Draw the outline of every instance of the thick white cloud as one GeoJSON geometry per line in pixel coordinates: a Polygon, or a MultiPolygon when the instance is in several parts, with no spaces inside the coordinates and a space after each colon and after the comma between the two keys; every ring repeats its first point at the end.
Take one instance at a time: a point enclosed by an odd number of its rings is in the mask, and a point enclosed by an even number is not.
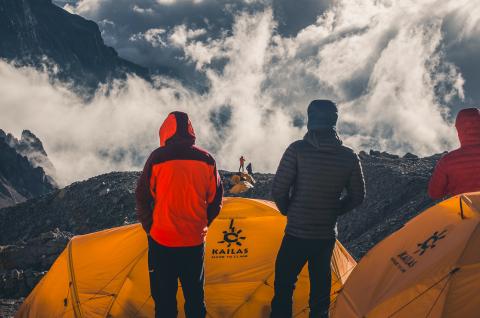
{"type": "Polygon", "coordinates": [[[295,39],[278,39],[278,50],[282,56],[271,71],[273,96],[285,96],[278,101],[291,99],[293,92],[290,88],[298,90],[301,82],[304,88],[301,92],[306,98],[303,104],[285,106],[291,108],[297,106],[299,113],[308,100],[318,96],[325,96],[341,102],[342,114],[340,125],[347,141],[359,148],[378,148],[400,153],[406,151],[427,154],[449,149],[456,144],[455,133],[448,125],[449,111],[448,102],[464,98],[463,77],[456,66],[444,59],[442,28],[445,17],[462,5],[443,1],[424,1],[420,3],[413,1],[392,2],[344,1],[318,19],[317,23],[301,31],[295,39]]]}
{"type": "Polygon", "coordinates": [[[132,9],[134,12],[144,14],[153,14],[153,12],[154,12],[152,8],[144,8],[137,6],[139,5],[134,5],[132,9]]]}
{"type": "MultiPolygon", "coordinates": [[[[305,132],[303,125],[307,104],[314,98],[330,98],[338,101],[340,108],[339,131],[346,143],[357,150],[375,148],[401,154],[408,151],[423,155],[449,150],[457,145],[456,134],[451,124],[453,104],[479,102],[468,93],[469,78],[460,64],[479,68],[480,63],[469,55],[452,55],[452,49],[478,43],[480,14],[474,1],[432,0],[372,1],[339,0],[312,23],[293,35],[278,33],[279,22],[273,9],[229,11],[234,18],[230,27],[212,31],[211,20],[201,25],[178,20],[168,26],[149,24],[147,28],[138,28],[128,36],[139,35],[129,43],[136,53],[152,52],[141,46],[140,41],[165,52],[163,59],[173,65],[191,64],[208,82],[208,90],[199,92],[170,79],[159,76],[153,86],[137,78],[129,78],[126,83],[118,83],[108,95],[101,90],[87,104],[59,84],[50,84],[45,75],[29,69],[18,70],[5,63],[0,63],[0,128],[17,133],[24,128],[30,129],[42,139],[64,183],[107,171],[139,169],[144,158],[157,144],[158,127],[168,112],[178,109],[191,114],[200,145],[216,154],[220,168],[235,169],[238,157],[242,154],[252,161],[255,169],[273,172],[286,146],[305,132]],[[224,127],[219,127],[219,118],[223,118],[224,127]]],[[[118,21],[102,13],[102,3],[92,0],[83,0],[75,10],[90,8],[109,26],[118,25],[118,21]]],[[[155,8],[152,3],[128,1],[132,13],[135,4],[142,9],[155,8]]],[[[177,1],[169,5],[171,10],[188,2],[177,1]]],[[[208,7],[209,0],[195,5],[208,7]]],[[[119,0],[117,6],[127,5],[119,0]]]]}
{"type": "Polygon", "coordinates": [[[183,25],[177,25],[173,30],[169,38],[173,45],[179,47],[185,46],[188,40],[191,40],[203,35],[207,33],[208,32],[204,29],[197,29],[193,30],[191,29],[187,29],[187,26],[183,25]]]}

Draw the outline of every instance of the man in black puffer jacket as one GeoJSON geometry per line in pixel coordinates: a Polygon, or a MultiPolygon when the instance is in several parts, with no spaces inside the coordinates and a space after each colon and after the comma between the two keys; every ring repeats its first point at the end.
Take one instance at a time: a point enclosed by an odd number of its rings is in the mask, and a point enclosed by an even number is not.
{"type": "Polygon", "coordinates": [[[331,277],[330,263],[336,237],[336,225],[337,217],[355,208],[363,202],[365,195],[365,185],[361,166],[358,156],[350,148],[343,146],[336,132],[336,124],[338,117],[337,107],[331,100],[316,100],[311,102],[308,108],[308,132],[303,139],[292,143],[284,153],[274,179],[272,193],[274,200],[282,214],[287,215],[287,224],[283,241],[277,256],[275,271],[275,295],[272,301],[272,310],[271,317],[292,317],[292,297],[298,275],[307,262],[310,276],[310,317],[328,317],[328,310],[330,303],[331,277]]]}

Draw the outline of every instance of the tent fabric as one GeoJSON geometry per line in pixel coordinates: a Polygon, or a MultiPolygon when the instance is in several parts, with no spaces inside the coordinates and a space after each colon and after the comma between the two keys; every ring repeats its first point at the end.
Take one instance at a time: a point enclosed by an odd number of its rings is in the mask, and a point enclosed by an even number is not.
{"type": "Polygon", "coordinates": [[[452,197],[428,209],[409,222],[401,229],[385,239],[364,256],[352,273],[338,297],[331,317],[340,318],[366,317],[370,318],[383,317],[408,318],[412,317],[447,318],[457,317],[466,318],[480,317],[480,192],[476,192],[452,197]]]}
{"type": "Polygon", "coordinates": [[[240,194],[245,192],[250,189],[254,187],[252,184],[246,181],[240,181],[240,182],[234,185],[229,191],[231,194],[240,194]]]}
{"type": "Polygon", "coordinates": [[[232,177],[230,179],[233,184],[238,184],[241,180],[241,179],[240,175],[234,174],[236,175],[232,175],[232,177]]]}
{"type": "MultiPolygon", "coordinates": [[[[147,238],[139,223],[74,237],[46,275],[26,299],[15,317],[153,317],[153,302],[150,295],[147,258],[147,238]]],[[[221,213],[211,226],[207,238],[205,259],[206,263],[206,296],[208,317],[231,317],[244,318],[267,317],[270,311],[270,302],[273,295],[274,269],[275,258],[282,239],[286,221],[272,202],[240,198],[226,198],[221,213]]],[[[333,300],[356,263],[341,244],[337,242],[332,261],[333,300]]],[[[309,272],[304,268],[299,278],[294,299],[294,312],[297,317],[308,317],[309,272]]],[[[179,317],[184,317],[182,293],[180,289],[178,295],[179,317]]]]}
{"type": "Polygon", "coordinates": [[[250,175],[247,173],[241,173],[241,178],[248,182],[248,183],[252,184],[252,185],[256,183],[255,179],[250,175]]]}

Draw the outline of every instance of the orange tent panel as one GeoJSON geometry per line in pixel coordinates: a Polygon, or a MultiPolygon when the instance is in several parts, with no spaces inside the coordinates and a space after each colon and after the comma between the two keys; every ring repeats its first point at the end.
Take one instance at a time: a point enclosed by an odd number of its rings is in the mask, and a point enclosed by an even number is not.
{"type": "MultiPolygon", "coordinates": [[[[85,235],[74,237],[43,279],[23,303],[16,317],[153,317],[153,303],[150,294],[147,259],[147,238],[139,223],[85,235]]],[[[273,203],[265,201],[239,198],[229,198],[224,200],[224,206],[219,216],[211,226],[207,238],[205,261],[206,265],[206,296],[208,316],[221,318],[228,317],[268,317],[270,310],[270,302],[273,295],[274,269],[275,258],[282,239],[286,220],[278,211],[273,203]]],[[[337,242],[332,261],[333,300],[356,263],[344,248],[337,242]]],[[[308,295],[309,291],[308,272],[305,268],[300,276],[294,299],[294,311],[297,317],[308,317],[308,295]]],[[[180,288],[178,293],[179,317],[183,317],[183,296],[180,288]]]]}
{"type": "Polygon", "coordinates": [[[410,221],[401,229],[377,245],[362,259],[349,278],[338,298],[333,311],[333,318],[365,317],[372,318],[400,317],[461,318],[480,318],[480,192],[453,197],[434,206],[410,221]]]}

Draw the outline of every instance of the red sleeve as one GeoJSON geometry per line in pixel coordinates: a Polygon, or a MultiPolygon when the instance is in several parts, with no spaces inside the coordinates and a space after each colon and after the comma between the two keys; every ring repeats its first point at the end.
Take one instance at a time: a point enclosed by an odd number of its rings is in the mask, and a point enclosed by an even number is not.
{"type": "Polygon", "coordinates": [[[223,187],[220,176],[216,168],[216,166],[214,163],[213,172],[211,176],[209,188],[207,202],[208,204],[207,211],[208,224],[209,226],[218,215],[220,211],[222,206],[223,194],[223,187]]]}
{"type": "Polygon", "coordinates": [[[448,183],[448,177],[445,171],[444,165],[445,165],[444,161],[442,158],[437,164],[435,168],[432,176],[430,180],[428,188],[428,192],[429,196],[433,199],[439,199],[444,197],[448,195],[447,189],[448,183]]]}
{"type": "Polygon", "coordinates": [[[152,171],[152,154],[147,161],[141,174],[137,182],[136,193],[136,210],[137,218],[146,232],[149,233],[153,222],[152,217],[153,212],[154,198],[151,191],[151,187],[150,182],[152,171]]]}

